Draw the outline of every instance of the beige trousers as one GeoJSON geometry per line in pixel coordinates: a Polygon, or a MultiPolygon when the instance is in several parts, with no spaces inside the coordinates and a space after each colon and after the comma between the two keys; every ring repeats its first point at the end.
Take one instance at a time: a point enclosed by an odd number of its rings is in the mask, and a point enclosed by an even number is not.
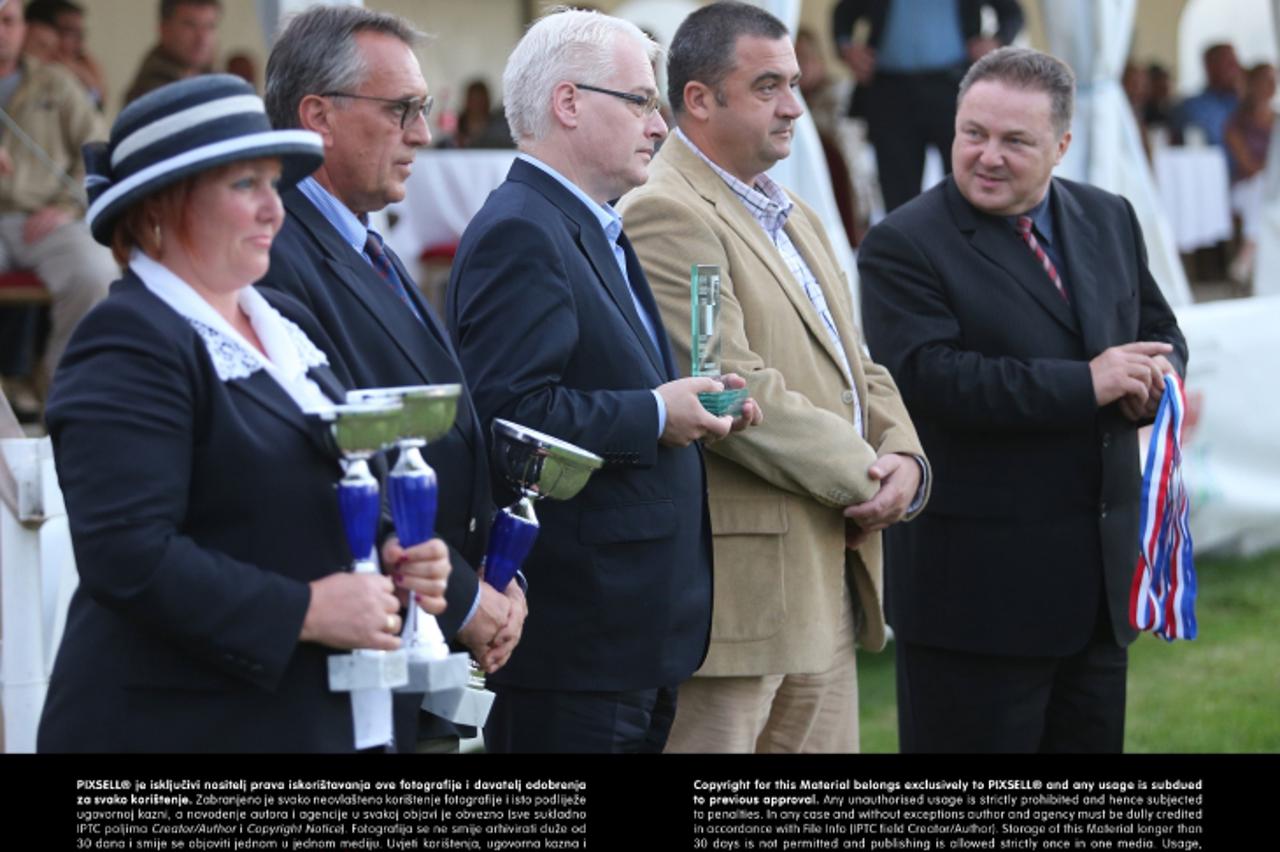
{"type": "Polygon", "coordinates": [[[0,214],[0,269],[24,268],[33,271],[43,281],[51,296],[51,330],[40,368],[39,384],[47,388],[57,364],[79,320],[98,302],[105,298],[110,283],[121,275],[109,249],[95,242],[83,221],[74,221],[58,228],[34,245],[26,244],[22,234],[26,214],[0,214]]]}
{"type": "Polygon", "coordinates": [[[846,590],[837,652],[826,669],[818,673],[784,674],[744,677],[694,677],[679,687],[676,714],[665,753],[854,753],[859,751],[858,708],[854,629],[851,601],[846,590]]]}

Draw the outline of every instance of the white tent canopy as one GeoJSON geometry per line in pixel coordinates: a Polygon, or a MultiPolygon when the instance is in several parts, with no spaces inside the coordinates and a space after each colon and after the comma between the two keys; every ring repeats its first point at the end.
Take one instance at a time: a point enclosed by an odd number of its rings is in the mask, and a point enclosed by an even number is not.
{"type": "Polygon", "coordinates": [[[1040,0],[1050,52],[1067,62],[1077,75],[1077,100],[1070,147],[1057,173],[1066,178],[1087,182],[1127,197],[1134,208],[1145,237],[1151,271],[1171,305],[1180,306],[1192,303],[1190,289],[1141,144],[1138,126],[1119,82],[1132,38],[1137,0],[1040,0]]]}

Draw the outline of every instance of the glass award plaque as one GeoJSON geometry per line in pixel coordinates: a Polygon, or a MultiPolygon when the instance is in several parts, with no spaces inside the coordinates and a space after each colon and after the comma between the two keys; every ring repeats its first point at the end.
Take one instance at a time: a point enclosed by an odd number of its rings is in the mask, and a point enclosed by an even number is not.
{"type": "MultiPolygon", "coordinates": [[[[721,379],[721,339],[719,331],[720,291],[720,269],[719,265],[694,264],[691,273],[691,375],[721,379]]],[[[717,416],[729,415],[735,417],[740,415],[749,391],[745,388],[717,391],[698,393],[699,400],[710,413],[717,416]]]]}

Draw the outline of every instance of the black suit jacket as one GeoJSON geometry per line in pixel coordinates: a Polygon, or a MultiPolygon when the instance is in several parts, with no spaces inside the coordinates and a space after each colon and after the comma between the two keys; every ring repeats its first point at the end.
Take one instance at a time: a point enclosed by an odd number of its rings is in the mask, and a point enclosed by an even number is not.
{"type": "MultiPolygon", "coordinates": [[[[281,193],[287,213],[285,223],[272,246],[270,270],[258,286],[282,291],[300,300],[321,324],[350,371],[355,387],[383,387],[439,383],[466,383],[446,330],[412,284],[413,280],[397,257],[388,252],[426,324],[418,321],[365,259],[357,253],[297,188],[281,193]]],[[[441,487],[436,532],[449,545],[452,564],[446,595],[448,607],[437,619],[447,639],[453,638],[474,602],[478,581],[476,570],[483,555],[493,509],[485,445],[469,394],[463,393],[455,425],[445,437],[428,445],[422,454],[435,470],[441,487]]]]}
{"type": "Polygon", "coordinates": [[[446,314],[484,424],[499,416],[557,436],[604,456],[605,465],[574,500],[538,503],[541,533],[525,566],[530,611],[520,646],[493,681],[531,688],[614,691],[675,685],[690,676],[705,656],[710,629],[711,543],[700,447],[674,448],[658,445],[657,405],[651,390],[678,375],[644,273],[624,236],[621,240],[631,283],[656,326],[657,349],[645,330],[600,225],[589,209],[549,175],[518,159],[504,184],[494,191],[465,231],[453,266],[446,314]]]}
{"type": "MultiPolygon", "coordinates": [[[[50,682],[37,742],[40,751],[340,751],[354,748],[350,699],[328,689],[326,658],[337,651],[297,640],[310,598],[307,583],[345,568],[351,559],[340,525],[334,487],[342,472],[325,426],[305,414],[264,371],[225,383],[219,379],[205,345],[191,325],[127,272],[109,297],[81,322],[58,369],[47,414],[80,577],[50,682]]],[[[321,347],[323,335],[296,305],[273,300],[321,347]]],[[[326,370],[311,371],[334,399],[343,389],[326,370]]]]}
{"type": "Polygon", "coordinates": [[[931,501],[919,520],[890,530],[886,571],[890,620],[906,641],[977,652],[1020,655],[1067,655],[1085,646],[1104,604],[1117,644],[1126,645],[1135,635],[1127,620],[1128,591],[1138,552],[1139,472],[1136,426],[1113,405],[1097,408],[1088,361],[1111,346],[1142,340],[1166,341],[1175,347],[1169,360],[1183,373],[1188,352],[1174,317],[1148,270],[1141,231],[1128,201],[1096,188],[1055,178],[1051,202],[1071,304],[1062,300],[1036,259],[1005,219],[982,214],[966,201],[951,178],[896,211],[870,232],[859,253],[865,328],[873,355],[896,379],[936,474],[931,501]]]}

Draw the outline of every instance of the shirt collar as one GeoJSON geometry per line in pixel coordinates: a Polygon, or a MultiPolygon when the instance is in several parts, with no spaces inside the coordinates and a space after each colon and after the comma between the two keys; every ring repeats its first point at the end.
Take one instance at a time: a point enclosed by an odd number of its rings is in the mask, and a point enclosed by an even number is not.
{"type": "Polygon", "coordinates": [[[1008,221],[1016,228],[1018,219],[1024,216],[1029,216],[1032,220],[1035,231],[1038,239],[1045,243],[1052,245],[1054,241],[1052,206],[1050,202],[1053,190],[1051,182],[1045,195],[1037,205],[1019,216],[1006,217],[1008,221]]]}
{"type": "Polygon", "coordinates": [[[370,232],[377,233],[323,186],[312,176],[308,176],[297,184],[299,191],[312,202],[322,215],[354,249],[358,253],[363,253],[370,232]]]}
{"type": "Polygon", "coordinates": [[[601,205],[587,195],[575,184],[551,166],[528,153],[520,152],[517,158],[540,170],[554,179],[585,205],[593,214],[611,243],[616,243],[622,229],[622,221],[620,216],[612,205],[601,205]]]}
{"type": "MultiPolygon", "coordinates": [[[[205,325],[236,344],[264,367],[269,364],[292,380],[306,374],[308,367],[290,339],[284,319],[252,285],[242,288],[237,295],[238,305],[248,318],[266,352],[266,357],[237,331],[231,324],[182,279],[165,266],[136,248],[131,254],[129,267],[149,290],[185,319],[205,325]]],[[[325,364],[328,360],[316,350],[325,364]]]]}
{"type": "Polygon", "coordinates": [[[754,186],[748,185],[719,166],[706,155],[677,127],[675,132],[679,139],[685,144],[719,176],[747,207],[749,211],[771,235],[776,235],[785,225],[794,205],[783,189],[766,174],[758,175],[754,186]]]}

